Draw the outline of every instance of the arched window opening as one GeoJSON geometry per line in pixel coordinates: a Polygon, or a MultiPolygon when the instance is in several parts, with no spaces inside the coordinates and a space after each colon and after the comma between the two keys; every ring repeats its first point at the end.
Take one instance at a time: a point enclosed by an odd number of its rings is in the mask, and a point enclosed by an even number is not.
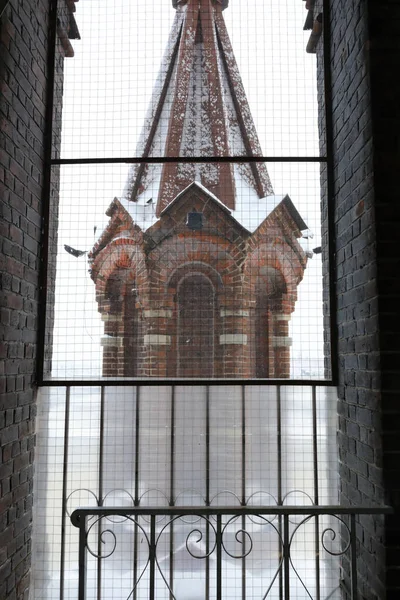
{"type": "Polygon", "coordinates": [[[138,345],[140,322],[139,314],[136,308],[137,292],[134,282],[130,280],[130,273],[128,269],[117,269],[110,277],[107,283],[105,297],[108,311],[103,317],[104,321],[105,333],[103,340],[103,372],[109,376],[136,376],[138,371],[138,345]]]}
{"type": "Polygon", "coordinates": [[[277,376],[277,373],[285,373],[285,376],[289,376],[278,362],[281,359],[276,355],[275,348],[275,327],[278,314],[281,304],[280,300],[286,288],[283,276],[279,271],[271,267],[263,267],[263,276],[259,278],[256,284],[255,314],[253,326],[254,328],[254,351],[255,357],[254,361],[255,375],[256,378],[267,378],[277,376]]]}
{"type": "Polygon", "coordinates": [[[177,297],[177,377],[194,377],[209,378],[213,377],[215,342],[214,324],[215,318],[215,293],[212,285],[208,278],[198,273],[184,277],[179,287],[177,297]]]}

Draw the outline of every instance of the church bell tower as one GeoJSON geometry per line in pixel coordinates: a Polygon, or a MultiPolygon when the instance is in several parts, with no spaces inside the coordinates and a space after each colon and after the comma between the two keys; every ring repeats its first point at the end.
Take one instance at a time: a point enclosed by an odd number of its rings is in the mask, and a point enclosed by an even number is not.
{"type": "Polygon", "coordinates": [[[297,297],[297,286],[303,278],[307,257],[298,240],[307,227],[288,195],[275,195],[265,163],[253,161],[262,152],[223,16],[229,0],[172,0],[176,15],[137,149],[144,162],[131,167],[122,197],[114,198],[107,211],[110,220],[90,254],[92,278],[95,284],[98,307],[104,321],[103,352],[103,375],[109,377],[222,379],[243,378],[286,378],[290,376],[290,353],[289,322],[297,297]],[[156,157],[166,158],[162,164],[144,160],[156,157]]]}

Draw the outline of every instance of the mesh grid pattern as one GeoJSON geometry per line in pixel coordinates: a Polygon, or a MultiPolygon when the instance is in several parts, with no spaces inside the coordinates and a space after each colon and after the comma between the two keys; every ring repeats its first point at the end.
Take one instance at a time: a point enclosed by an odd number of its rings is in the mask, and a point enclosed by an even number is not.
{"type": "MultiPolygon", "coordinates": [[[[252,506],[311,505],[319,497],[322,502],[334,504],[337,496],[337,481],[331,453],[335,438],[333,393],[329,388],[213,386],[169,386],[152,387],[50,388],[40,391],[39,416],[35,553],[35,599],[76,598],[78,567],[78,534],[68,517],[78,506],[159,506],[252,506]],[[316,452],[312,450],[314,440],[318,441],[316,452]]],[[[157,559],[167,580],[172,576],[176,592],[197,593],[209,585],[210,597],[215,597],[215,553],[207,562],[194,558],[205,552],[207,524],[196,516],[178,520],[171,526],[164,516],[157,518],[157,559]],[[202,533],[201,540],[193,532],[186,547],[187,536],[197,527],[202,533]]],[[[149,517],[139,519],[141,528],[117,516],[101,524],[102,530],[112,530],[118,541],[116,549],[108,559],[99,560],[90,554],[87,567],[87,598],[96,598],[99,587],[106,598],[126,599],[145,566],[148,554],[146,537],[149,533],[149,517]]],[[[263,598],[279,565],[279,539],[273,526],[256,517],[246,517],[246,528],[251,534],[253,546],[244,563],[225,555],[222,570],[224,597],[263,598]],[[249,596],[242,596],[243,585],[249,596]]],[[[323,516],[318,537],[313,522],[299,528],[292,545],[292,558],[301,578],[312,595],[316,587],[315,545],[330,522],[323,516]]],[[[338,585],[337,563],[321,547],[320,588],[326,598],[338,585]]],[[[226,531],[226,550],[235,556],[240,554],[239,531],[244,523],[236,519],[226,531]]],[[[105,554],[113,549],[111,534],[104,534],[103,543],[99,542],[99,532],[94,524],[88,539],[91,549],[96,555],[99,543],[105,554]]],[[[291,597],[302,599],[308,597],[298,577],[293,575],[291,597]]],[[[168,590],[157,570],[157,598],[168,598],[168,590]]],[[[148,571],[137,591],[137,598],[148,598],[148,571]]],[[[271,590],[270,598],[279,598],[279,577],[271,590]]],[[[300,523],[301,517],[293,517],[292,530],[300,523]]],[[[336,542],[329,541],[331,550],[336,548],[336,542]]]]}
{"type": "MultiPolygon", "coordinates": [[[[304,15],[302,3],[280,2],[278,14],[274,2],[231,2],[224,11],[217,2],[178,2],[174,8],[165,0],[150,3],[114,0],[105,7],[99,0],[91,0],[79,9],[80,40],[75,42],[75,55],[57,74],[51,219],[52,240],[58,236],[58,247],[51,243],[49,259],[47,340],[54,340],[45,367],[45,378],[67,380],[136,378],[297,379],[330,378],[329,359],[324,360],[322,270],[328,267],[326,242],[321,227],[320,201],[327,191],[320,187],[320,169],[327,157],[318,155],[323,146],[323,114],[318,110],[315,57],[304,52],[308,33],[302,30],[304,15]],[[193,295],[211,297],[189,310],[180,291],[188,275],[201,286],[193,295]],[[266,156],[270,162],[253,162],[256,156],[266,156]],[[187,162],[167,162],[178,156],[187,162]],[[228,162],[239,155],[241,162],[228,162]]],[[[324,310],[327,319],[330,305],[325,299],[324,310]]]]}

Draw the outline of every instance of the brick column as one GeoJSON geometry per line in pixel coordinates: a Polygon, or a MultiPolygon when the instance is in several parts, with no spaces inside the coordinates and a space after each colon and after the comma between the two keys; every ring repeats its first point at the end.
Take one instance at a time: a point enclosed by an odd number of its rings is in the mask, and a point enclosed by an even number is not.
{"type": "Polygon", "coordinates": [[[279,308],[277,312],[271,312],[271,327],[272,333],[270,343],[273,350],[274,362],[274,377],[279,378],[290,378],[290,349],[292,345],[292,340],[289,336],[289,322],[291,317],[291,313],[279,312],[279,308]]]}
{"type": "Polygon", "coordinates": [[[224,292],[224,295],[219,297],[219,306],[220,328],[217,332],[217,342],[219,346],[219,376],[225,378],[244,378],[251,377],[250,362],[251,347],[250,324],[250,312],[249,308],[240,297],[238,298],[228,292],[224,292]]]}

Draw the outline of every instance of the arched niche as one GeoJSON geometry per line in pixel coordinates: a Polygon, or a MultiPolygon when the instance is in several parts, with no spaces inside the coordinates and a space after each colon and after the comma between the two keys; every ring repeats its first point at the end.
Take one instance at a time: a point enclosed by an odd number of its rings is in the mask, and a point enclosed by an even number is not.
{"type": "Polygon", "coordinates": [[[175,335],[174,351],[175,355],[173,361],[176,371],[175,376],[183,378],[210,378],[214,377],[215,365],[216,293],[212,281],[202,271],[186,274],[178,281],[176,296],[176,313],[174,321],[175,335]]]}
{"type": "Polygon", "coordinates": [[[274,377],[277,371],[275,363],[276,359],[272,341],[275,331],[275,317],[276,313],[280,308],[282,295],[286,293],[286,286],[284,278],[281,271],[270,266],[264,266],[259,269],[254,287],[255,298],[254,307],[254,313],[252,321],[253,336],[253,349],[254,357],[253,361],[254,369],[254,374],[256,378],[265,378],[274,377]]]}
{"type": "Polygon", "coordinates": [[[103,314],[105,336],[103,343],[103,374],[111,376],[135,377],[138,373],[139,354],[138,350],[142,336],[142,321],[140,313],[137,308],[138,297],[134,273],[131,268],[116,268],[110,275],[106,283],[104,295],[109,310],[103,314]]]}

